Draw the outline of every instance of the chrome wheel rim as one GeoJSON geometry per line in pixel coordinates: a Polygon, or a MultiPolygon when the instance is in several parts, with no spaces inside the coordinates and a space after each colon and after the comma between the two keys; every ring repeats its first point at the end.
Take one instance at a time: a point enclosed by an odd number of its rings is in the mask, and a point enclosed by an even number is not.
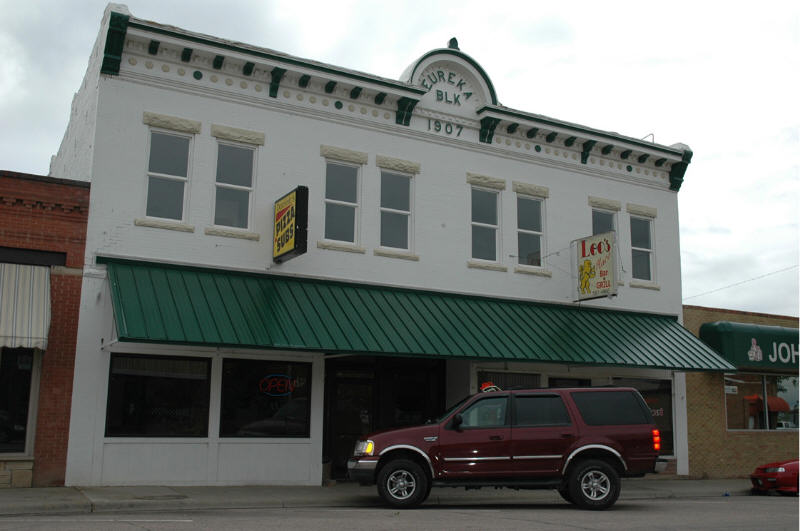
{"type": "Polygon", "coordinates": [[[389,475],[386,483],[387,489],[393,498],[400,500],[404,500],[412,496],[416,489],[416,481],[412,473],[405,470],[396,470],[389,475]]]}
{"type": "Polygon", "coordinates": [[[607,475],[600,471],[596,470],[592,470],[583,475],[581,482],[581,492],[589,499],[595,501],[601,500],[608,496],[611,490],[611,482],[607,475]]]}

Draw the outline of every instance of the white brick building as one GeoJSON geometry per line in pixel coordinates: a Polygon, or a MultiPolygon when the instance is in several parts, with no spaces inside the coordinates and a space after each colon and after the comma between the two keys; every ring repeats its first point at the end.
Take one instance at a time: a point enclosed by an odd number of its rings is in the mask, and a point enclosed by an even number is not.
{"type": "Polygon", "coordinates": [[[453,42],[414,61],[396,81],[137,19],[122,5],[109,6],[61,148],[50,166],[53,176],[91,180],[92,188],[67,471],[67,484],[319,484],[330,462],[337,476],[356,436],[365,431],[423,420],[489,378],[511,385],[638,385],[654,411],[681,473],[687,470],[684,370],[722,370],[729,366],[681,328],[681,285],[677,195],[692,154],[685,145],[664,146],[500,106],[489,75],[453,42]],[[619,279],[616,295],[576,303],[578,284],[574,239],[608,231],[615,233],[612,271],[619,279]],[[308,253],[279,264],[272,261],[274,201],[300,185],[308,187],[308,253]]]}

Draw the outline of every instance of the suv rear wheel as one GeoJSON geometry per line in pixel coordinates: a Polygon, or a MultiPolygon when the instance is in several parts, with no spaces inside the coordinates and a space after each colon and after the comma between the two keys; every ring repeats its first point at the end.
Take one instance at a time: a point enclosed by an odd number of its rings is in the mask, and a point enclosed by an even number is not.
{"type": "Polygon", "coordinates": [[[612,506],[616,501],[620,492],[620,478],[616,470],[606,462],[601,460],[586,460],[575,464],[570,471],[568,485],[571,501],[583,509],[602,510],[612,506]]]}
{"type": "Polygon", "coordinates": [[[388,503],[394,507],[407,508],[419,505],[426,499],[430,491],[429,481],[422,467],[415,462],[407,459],[397,459],[387,463],[378,473],[377,487],[379,495],[388,503]]]}

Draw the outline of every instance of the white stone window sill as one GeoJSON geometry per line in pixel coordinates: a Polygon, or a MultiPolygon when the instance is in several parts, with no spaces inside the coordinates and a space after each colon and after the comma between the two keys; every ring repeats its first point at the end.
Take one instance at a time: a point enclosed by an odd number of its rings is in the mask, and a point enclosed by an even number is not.
{"type": "Polygon", "coordinates": [[[660,291],[661,289],[657,283],[650,281],[637,280],[633,279],[629,281],[629,286],[632,288],[650,289],[651,290],[660,291]]]}
{"type": "Polygon", "coordinates": [[[195,232],[195,226],[180,222],[157,219],[143,218],[138,218],[134,220],[134,225],[143,227],[154,228],[184,232],[195,232]]]}
{"type": "Polygon", "coordinates": [[[365,254],[365,250],[364,248],[351,243],[344,242],[322,241],[317,241],[317,248],[322,249],[354,253],[365,254]]]}
{"type": "Polygon", "coordinates": [[[507,267],[502,264],[484,261],[474,260],[469,260],[466,267],[471,268],[496,271],[503,272],[507,272],[507,267]]]}
{"type": "Polygon", "coordinates": [[[419,256],[408,251],[396,249],[386,248],[378,248],[373,251],[374,256],[380,256],[390,258],[394,258],[407,260],[412,261],[419,261],[419,256]]]}
{"type": "Polygon", "coordinates": [[[229,228],[215,227],[206,227],[204,233],[207,235],[242,239],[254,241],[260,241],[260,234],[254,232],[229,228]]]}
{"type": "Polygon", "coordinates": [[[516,265],[514,271],[516,273],[532,275],[545,277],[552,278],[552,271],[541,267],[521,265],[516,265]]]}

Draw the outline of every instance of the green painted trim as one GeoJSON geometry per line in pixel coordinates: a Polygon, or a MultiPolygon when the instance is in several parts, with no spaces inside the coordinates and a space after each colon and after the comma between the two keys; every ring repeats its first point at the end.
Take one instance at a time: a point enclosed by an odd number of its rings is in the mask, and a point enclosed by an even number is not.
{"type": "Polygon", "coordinates": [[[387,87],[417,95],[423,95],[428,91],[400,82],[388,80],[326,66],[312,62],[275,53],[250,49],[250,48],[213,40],[195,35],[189,35],[169,29],[151,26],[142,21],[128,23],[129,27],[158,34],[165,35],[179,39],[221,49],[249,55],[263,59],[277,62],[338,76],[387,87]]]}
{"type": "Polygon", "coordinates": [[[203,76],[202,72],[198,70],[195,70],[193,74],[194,79],[199,80],[201,80],[203,76]]]}
{"type": "Polygon", "coordinates": [[[586,164],[588,160],[590,154],[597,141],[592,140],[588,140],[582,144],[581,161],[582,164],[586,164]]]}
{"type": "Polygon", "coordinates": [[[353,87],[350,92],[350,98],[356,100],[354,99],[358,99],[362,91],[362,87],[353,87]]]}
{"type": "Polygon", "coordinates": [[[625,150],[620,153],[620,158],[624,160],[628,159],[632,152],[632,150],[625,150]]]}
{"type": "Polygon", "coordinates": [[[148,53],[151,55],[157,55],[160,44],[160,41],[155,40],[151,40],[148,47],[148,53]]]}
{"type": "Polygon", "coordinates": [[[485,117],[480,120],[481,126],[479,134],[479,140],[484,143],[491,144],[493,139],[494,132],[497,126],[501,120],[497,118],[489,117],[485,117]]]}
{"type": "MultiPolygon", "coordinates": [[[[497,105],[498,101],[494,87],[489,77],[480,65],[476,61],[466,54],[455,48],[447,48],[445,49],[435,49],[425,54],[416,61],[410,75],[410,79],[406,82],[413,84],[414,77],[419,66],[423,61],[432,56],[437,54],[448,55],[452,55],[460,58],[469,63],[472,67],[476,69],[488,87],[490,94],[490,98],[492,105],[497,105]]],[[[423,90],[423,93],[428,92],[423,90]]]]}
{"type": "Polygon", "coordinates": [[[541,152],[541,148],[542,149],[540,145],[536,145],[535,147],[535,151],[537,152],[541,152]]]}
{"type": "Polygon", "coordinates": [[[118,75],[121,64],[121,57],[124,46],[125,36],[129,26],[130,16],[114,12],[110,12],[109,25],[105,43],[103,59],[100,70],[101,74],[118,75]]]}
{"type": "Polygon", "coordinates": [[[398,98],[396,117],[396,124],[407,126],[409,125],[413,110],[419,100],[417,100],[405,97],[398,98]]]}
{"type": "Polygon", "coordinates": [[[691,161],[693,154],[692,150],[683,150],[682,160],[673,164],[671,168],[669,176],[670,184],[670,190],[679,191],[683,183],[685,173],[691,161]]]}
{"type": "Polygon", "coordinates": [[[637,159],[639,163],[644,164],[647,160],[649,156],[649,154],[642,154],[637,159]]]}
{"type": "Polygon", "coordinates": [[[608,144],[602,148],[601,153],[604,155],[608,155],[613,149],[613,144],[608,144]]]}
{"type": "Polygon", "coordinates": [[[537,123],[539,125],[546,127],[556,127],[564,129],[576,134],[577,136],[586,135],[591,135],[617,142],[618,143],[622,142],[649,150],[659,151],[673,156],[677,156],[681,155],[682,151],[678,149],[651,143],[637,139],[604,131],[594,129],[576,124],[561,121],[539,115],[527,113],[493,105],[487,105],[475,111],[479,114],[490,112],[502,115],[509,121],[524,120],[537,123]]]}
{"type": "Polygon", "coordinates": [[[276,98],[281,80],[286,72],[286,69],[278,67],[274,67],[271,72],[271,79],[269,89],[269,93],[270,97],[276,98]]]}
{"type": "Polygon", "coordinates": [[[520,124],[516,123],[511,123],[506,129],[507,133],[510,134],[514,134],[517,130],[520,124]]]}
{"type": "Polygon", "coordinates": [[[539,128],[534,127],[529,129],[526,133],[526,137],[530,139],[534,138],[537,134],[539,130],[539,128]]]}
{"type": "Polygon", "coordinates": [[[564,145],[568,147],[570,147],[574,144],[577,139],[577,137],[573,136],[571,136],[564,141],[564,145]]]}
{"type": "Polygon", "coordinates": [[[194,49],[186,47],[182,49],[181,57],[181,61],[185,62],[189,62],[191,60],[191,56],[194,49]]]}
{"type": "Polygon", "coordinates": [[[377,105],[382,105],[387,95],[385,92],[380,92],[375,96],[374,100],[377,105]]]}
{"type": "Polygon", "coordinates": [[[324,89],[325,93],[330,94],[334,91],[337,83],[334,81],[328,81],[325,85],[324,89]]]}
{"type": "Polygon", "coordinates": [[[337,100],[334,104],[334,107],[339,110],[340,110],[343,108],[343,104],[341,101],[337,100]]]}
{"type": "Polygon", "coordinates": [[[660,167],[664,165],[664,163],[668,160],[665,158],[660,158],[654,162],[656,167],[660,167]]]}
{"type": "Polygon", "coordinates": [[[222,55],[216,55],[214,59],[213,60],[212,67],[217,70],[221,69],[223,65],[225,57],[222,55]]]}
{"type": "Polygon", "coordinates": [[[626,169],[628,172],[632,172],[632,168],[633,169],[631,165],[627,165],[626,168],[626,169]]]}
{"type": "Polygon", "coordinates": [[[545,138],[546,142],[548,143],[552,143],[557,137],[557,133],[555,132],[550,132],[545,138]]]}
{"type": "Polygon", "coordinates": [[[253,62],[246,62],[243,68],[242,72],[244,76],[250,76],[252,73],[254,69],[255,65],[253,62]]]}
{"type": "Polygon", "coordinates": [[[306,88],[310,82],[311,76],[307,74],[305,74],[300,77],[298,81],[298,85],[302,88],[306,88]]]}

